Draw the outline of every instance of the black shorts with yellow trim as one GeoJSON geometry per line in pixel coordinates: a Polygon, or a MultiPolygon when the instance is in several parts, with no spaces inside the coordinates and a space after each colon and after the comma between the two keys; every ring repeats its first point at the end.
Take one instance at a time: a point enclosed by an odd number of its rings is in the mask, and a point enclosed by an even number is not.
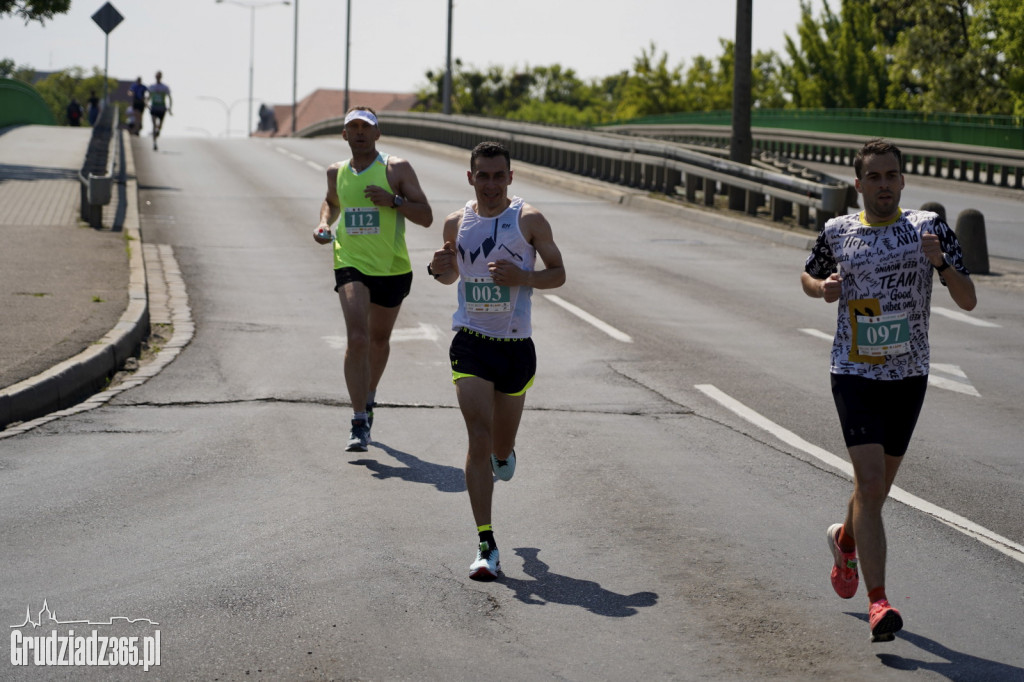
{"type": "Polygon", "coordinates": [[[454,383],[464,377],[478,377],[494,384],[495,390],[513,396],[523,395],[533,384],[536,371],[536,353],[532,338],[499,338],[487,336],[464,327],[459,329],[452,341],[449,352],[454,383]]]}

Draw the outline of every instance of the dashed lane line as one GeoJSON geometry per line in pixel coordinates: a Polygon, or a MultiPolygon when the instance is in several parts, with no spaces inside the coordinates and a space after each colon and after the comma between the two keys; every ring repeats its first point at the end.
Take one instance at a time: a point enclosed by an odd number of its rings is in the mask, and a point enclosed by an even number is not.
{"type": "Polygon", "coordinates": [[[1001,325],[974,317],[970,316],[963,312],[946,308],[932,306],[931,312],[951,319],[975,326],[987,328],[1001,328],[1001,325]]]}

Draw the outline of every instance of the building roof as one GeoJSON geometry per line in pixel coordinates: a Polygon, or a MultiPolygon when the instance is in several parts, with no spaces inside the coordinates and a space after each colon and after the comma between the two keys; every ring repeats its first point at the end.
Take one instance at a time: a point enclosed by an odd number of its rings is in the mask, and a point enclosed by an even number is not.
{"type": "MultiPolygon", "coordinates": [[[[345,90],[321,89],[315,91],[297,103],[297,115],[295,128],[297,131],[324,120],[341,117],[345,112],[345,90]]],[[[349,90],[349,108],[356,106],[367,106],[378,112],[387,111],[409,111],[417,103],[417,96],[412,93],[402,93],[359,91],[349,90]]],[[[273,105],[277,126],[277,132],[259,132],[254,134],[262,136],[290,136],[292,129],[292,105],[273,105]]]]}

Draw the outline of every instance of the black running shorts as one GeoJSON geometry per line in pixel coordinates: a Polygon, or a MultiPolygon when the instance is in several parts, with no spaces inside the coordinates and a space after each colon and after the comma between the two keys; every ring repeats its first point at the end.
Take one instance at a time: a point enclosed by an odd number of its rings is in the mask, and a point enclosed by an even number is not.
{"type": "Polygon", "coordinates": [[[337,291],[343,286],[351,282],[361,282],[369,289],[371,303],[388,308],[398,307],[411,291],[411,285],[413,277],[412,272],[400,275],[388,276],[376,276],[366,275],[351,266],[334,270],[336,285],[333,290],[337,291]]]}
{"type": "Polygon", "coordinates": [[[886,454],[893,456],[903,456],[907,450],[922,407],[927,387],[927,376],[910,377],[899,380],[876,380],[853,375],[843,375],[831,374],[832,391],[847,447],[869,444],[881,444],[886,454]]]}
{"type": "Polygon", "coordinates": [[[464,328],[457,332],[450,346],[450,358],[454,382],[471,375],[493,383],[497,391],[514,396],[522,395],[533,383],[536,371],[536,353],[532,339],[502,339],[485,336],[464,328]]]}

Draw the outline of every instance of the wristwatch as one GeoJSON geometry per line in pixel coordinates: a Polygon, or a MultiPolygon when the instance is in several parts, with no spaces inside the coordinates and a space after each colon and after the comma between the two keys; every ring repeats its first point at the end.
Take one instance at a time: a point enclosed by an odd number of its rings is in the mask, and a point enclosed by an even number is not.
{"type": "Polygon", "coordinates": [[[397,209],[405,203],[405,199],[399,195],[395,194],[393,198],[393,207],[397,209]]]}
{"type": "Polygon", "coordinates": [[[934,266],[937,273],[942,273],[952,265],[949,255],[944,253],[943,256],[943,263],[939,266],[934,266]]]}
{"type": "Polygon", "coordinates": [[[433,277],[434,279],[438,279],[441,275],[433,272],[431,265],[431,263],[428,263],[427,267],[427,271],[429,275],[433,277]]]}

